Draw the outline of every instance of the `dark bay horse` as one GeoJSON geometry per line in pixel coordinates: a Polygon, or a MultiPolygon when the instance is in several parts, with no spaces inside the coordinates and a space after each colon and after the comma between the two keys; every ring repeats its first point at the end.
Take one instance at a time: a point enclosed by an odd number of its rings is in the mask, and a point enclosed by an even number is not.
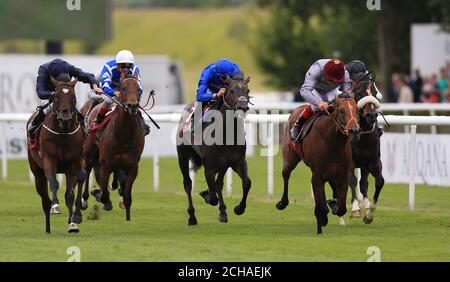
{"type": "MultiPolygon", "coordinates": [[[[218,102],[216,110],[210,110],[209,116],[214,116],[210,121],[204,121],[201,126],[202,132],[196,133],[193,139],[189,127],[190,121],[188,121],[193,109],[193,104],[186,106],[179,124],[178,131],[177,149],[179,166],[183,176],[184,188],[188,198],[188,225],[196,225],[197,221],[191,195],[192,183],[189,173],[189,160],[193,162],[195,170],[203,165],[208,189],[199,193],[207,203],[213,206],[219,204],[220,213],[218,218],[219,222],[227,222],[228,218],[222,192],[224,183],[223,179],[227,169],[231,167],[242,179],[243,196],[240,202],[234,209],[235,215],[241,215],[245,212],[247,196],[251,186],[251,181],[247,172],[246,151],[245,134],[243,117],[248,108],[249,98],[249,90],[248,85],[250,78],[244,79],[243,73],[234,78],[227,78],[227,92],[218,102]],[[194,139],[198,137],[202,139],[197,144],[194,139]],[[207,139],[214,139],[218,142],[213,142],[207,139]]],[[[200,104],[195,108],[202,110],[200,104]]],[[[195,114],[193,118],[197,118],[195,114]]]]}
{"type": "Polygon", "coordinates": [[[85,179],[84,162],[82,157],[83,149],[83,142],[85,134],[76,117],[76,99],[74,87],[77,81],[63,82],[52,79],[52,82],[55,86],[55,91],[53,95],[53,105],[52,112],[45,117],[40,133],[36,138],[39,138],[39,148],[35,150],[28,149],[28,159],[31,170],[35,178],[35,183],[36,189],[42,200],[42,207],[45,213],[46,225],[46,232],[50,234],[50,214],[60,214],[61,210],[57,196],[57,192],[59,188],[59,184],[56,177],[56,173],[65,173],[66,177],[66,189],[65,198],[69,213],[68,221],[69,225],[68,232],[79,232],[77,224],[82,223],[81,204],[81,192],[83,183],[85,179]],[[75,212],[73,212],[74,196],[74,189],[77,181],[78,187],[77,196],[75,202],[75,212]],[[50,188],[52,192],[52,199],[50,200],[48,193],[48,181],[50,184],[50,188]]]}
{"type": "Polygon", "coordinates": [[[360,217],[360,211],[356,193],[357,178],[354,173],[355,168],[361,168],[360,190],[363,196],[363,205],[365,210],[365,214],[363,220],[366,224],[370,224],[373,220],[374,213],[380,192],[384,185],[384,179],[382,175],[382,163],[380,157],[380,144],[381,130],[377,125],[377,111],[380,107],[380,103],[374,96],[376,90],[374,82],[375,78],[372,73],[368,73],[357,81],[354,86],[355,99],[359,110],[361,132],[359,140],[352,142],[353,163],[349,177],[349,181],[352,192],[352,210],[351,217],[360,217]],[[368,177],[369,173],[373,175],[375,179],[375,192],[373,198],[374,203],[370,203],[367,195],[368,189],[368,177]]]}
{"type": "MultiPolygon", "coordinates": [[[[139,94],[139,83],[136,77],[123,77],[122,75],[120,85],[120,96],[117,101],[118,103],[109,121],[102,130],[97,140],[97,134],[91,133],[85,142],[84,153],[86,160],[86,171],[88,175],[94,165],[98,165],[100,182],[101,193],[99,199],[104,205],[104,209],[108,211],[112,210],[112,203],[109,196],[108,184],[111,173],[117,173],[121,187],[119,192],[123,198],[123,202],[126,212],[126,220],[130,221],[130,212],[132,201],[132,187],[138,173],[138,166],[144,146],[144,129],[141,127],[138,119],[140,95],[139,94]]],[[[89,113],[88,124],[94,123],[100,104],[89,113]]],[[[87,201],[89,195],[87,182],[82,198],[87,201]]]]}
{"type": "MultiPolygon", "coordinates": [[[[352,161],[352,156],[350,139],[357,138],[359,130],[357,105],[352,97],[337,97],[331,104],[331,108],[328,114],[319,116],[309,133],[298,146],[302,146],[303,156],[303,160],[307,166],[311,168],[312,175],[311,179],[315,202],[315,214],[317,221],[317,234],[322,234],[322,227],[326,226],[328,222],[327,215],[329,211],[327,204],[324,184],[328,182],[333,190],[333,197],[338,199],[329,201],[330,206],[334,215],[343,216],[346,212],[346,199],[348,187],[348,176],[352,161]]],[[[284,190],[282,198],[276,205],[279,210],[283,210],[289,203],[288,196],[288,184],[291,173],[302,159],[297,152],[292,146],[290,134],[290,130],[297,119],[303,110],[305,106],[301,106],[295,110],[290,116],[286,126],[282,145],[284,190]]]]}

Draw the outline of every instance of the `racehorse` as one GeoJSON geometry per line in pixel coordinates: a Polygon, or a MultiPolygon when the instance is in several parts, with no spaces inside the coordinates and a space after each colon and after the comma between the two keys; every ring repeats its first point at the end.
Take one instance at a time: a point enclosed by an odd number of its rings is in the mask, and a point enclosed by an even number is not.
{"type": "Polygon", "coordinates": [[[382,132],[380,128],[376,126],[377,122],[377,111],[380,107],[380,103],[372,94],[377,92],[374,83],[375,77],[371,72],[358,79],[353,87],[359,111],[361,132],[359,140],[352,142],[353,164],[349,176],[349,181],[352,192],[352,210],[351,217],[360,217],[360,211],[356,193],[357,178],[354,173],[355,168],[361,168],[360,190],[363,196],[363,205],[365,210],[365,214],[363,220],[366,224],[370,224],[373,220],[374,213],[380,192],[384,185],[384,179],[382,175],[382,163],[380,157],[380,139],[382,132]],[[368,188],[368,177],[369,173],[373,175],[375,179],[375,192],[373,198],[374,203],[371,204],[367,196],[368,188]]]}
{"type": "MultiPolygon", "coordinates": [[[[61,214],[57,192],[59,188],[59,184],[56,177],[56,173],[65,173],[66,177],[66,187],[65,200],[69,211],[68,224],[69,222],[68,232],[79,232],[77,224],[82,223],[81,204],[81,193],[83,183],[85,179],[84,162],[82,157],[83,149],[83,142],[85,134],[76,117],[76,99],[74,87],[77,81],[58,81],[52,78],[52,82],[55,86],[55,91],[51,98],[53,101],[53,106],[51,114],[46,116],[39,133],[36,137],[39,145],[37,150],[28,148],[28,159],[31,170],[34,176],[36,189],[42,200],[42,207],[45,213],[46,225],[46,232],[50,234],[50,214],[61,214]],[[78,187],[77,196],[75,202],[75,212],[73,212],[74,196],[74,189],[77,181],[78,187]],[[48,193],[48,181],[50,184],[50,188],[52,192],[52,199],[50,200],[48,193]]],[[[30,122],[31,118],[27,122],[27,127],[30,122]]]]}
{"type": "MultiPolygon", "coordinates": [[[[208,189],[199,193],[207,203],[215,207],[219,202],[219,222],[227,223],[228,218],[222,193],[223,187],[223,179],[227,169],[231,167],[239,176],[242,181],[243,196],[240,202],[234,209],[235,215],[241,215],[245,212],[248,193],[251,187],[251,182],[247,170],[244,122],[244,114],[247,110],[250,97],[248,85],[250,78],[244,79],[243,73],[233,77],[227,77],[226,88],[226,93],[214,106],[216,110],[208,110],[205,115],[215,114],[214,122],[208,122],[204,116],[201,128],[202,132],[196,133],[192,137],[189,127],[190,122],[189,118],[193,112],[194,103],[187,106],[182,115],[178,129],[178,137],[177,150],[179,166],[183,177],[183,185],[188,198],[188,225],[197,225],[197,221],[191,195],[192,183],[189,173],[189,160],[193,161],[195,171],[203,165],[208,189]],[[196,143],[191,140],[211,133],[223,137],[217,142],[210,142],[206,139],[196,143]]],[[[200,104],[195,108],[200,109],[200,104]]]]}
{"type": "Polygon", "coordinates": [[[288,186],[290,174],[302,159],[311,170],[312,174],[311,179],[315,202],[315,214],[317,221],[317,234],[322,234],[322,227],[326,226],[328,222],[328,210],[324,186],[327,181],[333,189],[333,200],[329,200],[328,203],[332,209],[332,213],[336,215],[341,216],[346,213],[346,199],[348,187],[348,176],[352,161],[352,156],[350,140],[356,139],[359,131],[357,106],[353,98],[346,96],[338,96],[330,104],[330,110],[325,114],[318,117],[310,130],[301,143],[293,143],[290,134],[290,130],[306,106],[298,107],[290,116],[286,126],[282,144],[283,162],[283,168],[282,172],[284,183],[284,191],[281,199],[276,206],[279,210],[283,210],[289,203],[288,194],[288,186]]]}
{"type": "MultiPolygon", "coordinates": [[[[113,210],[112,203],[109,196],[108,184],[111,172],[117,174],[121,188],[119,192],[123,198],[123,202],[126,212],[126,220],[130,221],[130,212],[132,201],[132,186],[138,174],[138,166],[144,146],[144,130],[141,126],[138,119],[140,95],[139,94],[139,83],[136,76],[128,76],[126,77],[122,75],[119,88],[121,93],[117,100],[113,98],[116,103],[116,108],[104,122],[105,125],[98,134],[93,133],[89,134],[84,147],[84,154],[86,161],[86,170],[88,177],[93,166],[98,164],[101,193],[97,199],[104,204],[103,208],[107,211],[113,210]]],[[[88,119],[88,124],[92,125],[95,121],[100,105],[97,105],[90,113],[88,119]]],[[[88,183],[86,183],[83,199],[87,202],[89,194],[88,189],[88,183]]]]}

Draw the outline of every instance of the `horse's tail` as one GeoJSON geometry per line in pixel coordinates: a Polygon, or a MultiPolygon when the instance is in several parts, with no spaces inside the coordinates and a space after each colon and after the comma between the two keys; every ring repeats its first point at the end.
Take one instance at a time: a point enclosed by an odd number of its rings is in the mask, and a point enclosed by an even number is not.
{"type": "Polygon", "coordinates": [[[200,156],[196,153],[195,153],[191,155],[189,159],[192,161],[193,166],[190,168],[195,172],[199,169],[200,169],[202,165],[202,161],[200,156]]]}

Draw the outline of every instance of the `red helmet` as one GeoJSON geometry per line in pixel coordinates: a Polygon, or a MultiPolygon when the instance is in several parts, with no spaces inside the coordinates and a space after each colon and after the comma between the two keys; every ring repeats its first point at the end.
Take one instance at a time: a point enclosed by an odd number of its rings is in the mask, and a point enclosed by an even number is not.
{"type": "Polygon", "coordinates": [[[324,69],[324,73],[325,79],[334,83],[341,83],[344,81],[345,75],[345,70],[344,65],[340,60],[336,59],[331,59],[325,64],[324,69]]]}

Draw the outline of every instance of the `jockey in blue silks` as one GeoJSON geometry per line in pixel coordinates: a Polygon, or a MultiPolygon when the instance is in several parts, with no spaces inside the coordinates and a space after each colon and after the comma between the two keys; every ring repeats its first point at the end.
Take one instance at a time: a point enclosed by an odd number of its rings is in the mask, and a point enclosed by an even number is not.
{"type": "MultiPolygon", "coordinates": [[[[142,95],[142,86],[140,80],[141,80],[139,67],[135,64],[134,55],[129,50],[121,50],[116,54],[116,58],[105,63],[100,75],[101,79],[101,86],[104,93],[105,93],[104,100],[98,112],[96,120],[96,124],[100,124],[104,119],[107,112],[113,102],[112,98],[120,96],[120,78],[122,73],[126,76],[134,76],[136,73],[139,84],[139,95],[142,95]]],[[[141,126],[145,130],[145,134],[148,135],[150,131],[150,127],[144,121],[140,112],[139,113],[139,118],[141,126]]]]}
{"type": "MultiPolygon", "coordinates": [[[[241,73],[240,67],[229,59],[220,59],[220,60],[205,67],[201,74],[198,84],[196,99],[197,102],[209,102],[217,99],[221,97],[226,94],[227,89],[226,84],[227,77],[231,77],[237,74],[241,73]]],[[[191,130],[194,131],[194,118],[192,118],[191,123],[191,130]]]]}
{"type": "MultiPolygon", "coordinates": [[[[53,92],[55,91],[55,87],[50,79],[52,78],[59,81],[68,82],[70,81],[72,77],[84,83],[89,83],[92,89],[97,93],[101,93],[101,90],[98,86],[98,82],[93,74],[86,72],[67,62],[61,59],[56,59],[44,64],[39,67],[36,85],[36,93],[41,100],[49,100],[48,106],[42,106],[38,107],[38,111],[29,125],[28,132],[29,138],[34,139],[35,131],[44,120],[45,116],[52,110],[52,106],[53,92]]],[[[84,127],[84,116],[77,110],[77,115],[80,125],[84,127]]]]}

